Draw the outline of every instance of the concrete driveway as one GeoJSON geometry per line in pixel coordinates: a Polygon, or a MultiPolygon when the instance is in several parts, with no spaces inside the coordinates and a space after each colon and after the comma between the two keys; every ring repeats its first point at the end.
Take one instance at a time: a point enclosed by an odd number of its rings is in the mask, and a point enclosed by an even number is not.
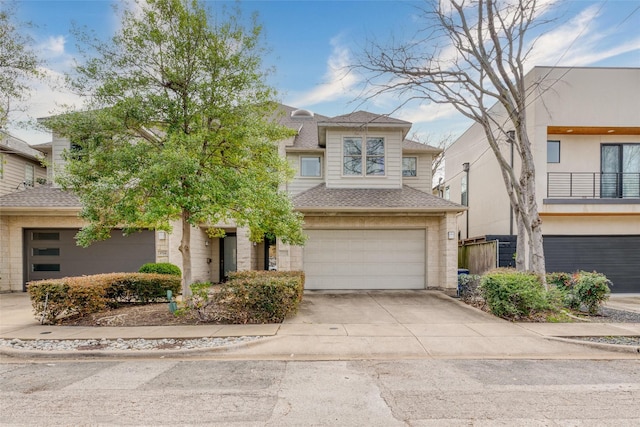
{"type": "MultiPolygon", "coordinates": [[[[27,294],[0,294],[0,339],[101,339],[229,337],[238,336],[261,336],[265,338],[246,345],[215,349],[216,357],[263,359],[339,360],[349,359],[450,358],[603,358],[639,357],[632,353],[616,353],[589,345],[554,340],[553,337],[608,335],[640,335],[640,324],[551,324],[513,323],[496,318],[437,291],[350,291],[340,292],[308,291],[297,315],[280,324],[252,325],[205,325],[150,327],[82,327],[39,325],[33,316],[27,294]]],[[[176,355],[186,355],[185,351],[176,351],[176,355]]]]}

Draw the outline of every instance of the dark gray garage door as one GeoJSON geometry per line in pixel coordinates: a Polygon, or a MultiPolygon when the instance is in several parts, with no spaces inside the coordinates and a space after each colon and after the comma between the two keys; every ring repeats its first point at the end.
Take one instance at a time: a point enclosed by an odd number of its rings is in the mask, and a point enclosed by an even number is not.
{"type": "Polygon", "coordinates": [[[142,264],[155,261],[155,235],[153,231],[146,231],[135,233],[125,237],[119,229],[112,231],[110,239],[94,243],[87,248],[77,246],[74,237],[78,231],[77,229],[26,229],[24,233],[25,263],[25,281],[113,272],[136,272],[142,264]]]}
{"type": "Polygon", "coordinates": [[[544,236],[544,246],[546,261],[546,269],[550,272],[573,272],[578,270],[595,271],[605,274],[613,283],[612,292],[619,293],[640,293],[640,279],[638,273],[640,265],[640,236],[544,236]]]}

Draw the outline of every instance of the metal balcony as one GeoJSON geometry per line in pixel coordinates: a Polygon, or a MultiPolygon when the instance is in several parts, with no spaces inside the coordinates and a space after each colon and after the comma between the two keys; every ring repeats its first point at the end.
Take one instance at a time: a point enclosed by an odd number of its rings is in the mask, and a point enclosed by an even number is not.
{"type": "Polygon", "coordinates": [[[611,199],[640,198],[640,173],[602,173],[580,172],[549,172],[547,175],[547,198],[552,199],[565,199],[569,198],[580,199],[611,199]]]}

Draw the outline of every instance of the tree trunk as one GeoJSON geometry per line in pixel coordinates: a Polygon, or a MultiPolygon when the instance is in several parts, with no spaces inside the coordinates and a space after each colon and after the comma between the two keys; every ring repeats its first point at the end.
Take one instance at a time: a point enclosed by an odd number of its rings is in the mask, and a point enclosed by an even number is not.
{"type": "Polygon", "coordinates": [[[185,298],[191,295],[190,286],[192,280],[191,261],[190,243],[191,237],[191,225],[189,222],[189,213],[183,210],[181,219],[182,227],[182,237],[179,249],[182,255],[182,296],[185,298]]]}

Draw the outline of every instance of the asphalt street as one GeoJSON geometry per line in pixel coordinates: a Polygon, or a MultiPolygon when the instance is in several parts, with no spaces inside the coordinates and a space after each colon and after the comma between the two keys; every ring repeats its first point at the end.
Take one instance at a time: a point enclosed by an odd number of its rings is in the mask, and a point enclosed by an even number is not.
{"type": "Polygon", "coordinates": [[[43,361],[5,363],[0,365],[0,425],[201,425],[226,426],[573,426],[637,426],[640,414],[640,360],[418,360],[356,361],[262,361],[160,360],[43,361]]]}

